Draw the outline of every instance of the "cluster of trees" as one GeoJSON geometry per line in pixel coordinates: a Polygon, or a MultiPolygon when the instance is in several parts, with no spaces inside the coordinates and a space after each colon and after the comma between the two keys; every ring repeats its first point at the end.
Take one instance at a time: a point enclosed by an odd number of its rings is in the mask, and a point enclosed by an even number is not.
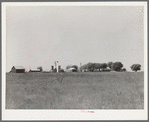
{"type": "Polygon", "coordinates": [[[100,71],[100,69],[106,69],[107,68],[107,64],[105,63],[90,63],[89,61],[89,63],[82,65],[80,68],[81,72],[82,70],[86,70],[92,72],[96,70],[96,71],[100,71]]]}
{"type": "Polygon", "coordinates": [[[114,64],[113,62],[108,62],[107,65],[110,69],[114,71],[126,71],[126,69],[125,68],[123,68],[123,64],[121,62],[115,62],[114,64]],[[122,68],[123,68],[123,69],[122,68]]]}
{"type": "Polygon", "coordinates": [[[121,62],[117,62],[113,63],[114,62],[110,62],[108,63],[88,63],[80,67],[81,72],[83,70],[91,71],[91,72],[95,71],[99,71],[107,69],[108,66],[111,70],[118,71],[126,71],[125,67],[124,69],[122,69],[123,65],[121,62]]]}
{"type": "MultiPolygon", "coordinates": [[[[125,70],[127,69],[123,68],[123,64],[120,62],[115,62],[101,63],[92,63],[88,62],[90,63],[85,64],[80,67],[81,72],[82,71],[84,71],[82,70],[91,72],[96,71],[107,70],[107,68],[108,66],[110,70],[113,71],[127,71],[125,70]]],[[[137,71],[141,69],[141,65],[139,64],[134,64],[130,67],[132,71],[137,71]]]]}

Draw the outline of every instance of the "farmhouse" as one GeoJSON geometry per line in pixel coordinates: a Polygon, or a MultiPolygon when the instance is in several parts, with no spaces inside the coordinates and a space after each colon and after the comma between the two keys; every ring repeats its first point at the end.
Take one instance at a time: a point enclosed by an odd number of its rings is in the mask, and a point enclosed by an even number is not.
{"type": "Polygon", "coordinates": [[[14,66],[12,67],[10,72],[15,73],[25,73],[25,68],[22,66],[14,66]]]}
{"type": "Polygon", "coordinates": [[[29,73],[30,72],[40,72],[40,69],[30,69],[29,73]]]}

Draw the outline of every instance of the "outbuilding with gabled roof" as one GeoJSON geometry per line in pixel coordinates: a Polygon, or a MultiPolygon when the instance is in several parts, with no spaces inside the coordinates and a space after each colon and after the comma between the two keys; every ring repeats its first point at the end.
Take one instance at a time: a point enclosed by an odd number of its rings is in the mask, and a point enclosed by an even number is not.
{"type": "Polygon", "coordinates": [[[12,67],[10,72],[15,73],[25,73],[25,68],[22,66],[14,66],[12,67]]]}

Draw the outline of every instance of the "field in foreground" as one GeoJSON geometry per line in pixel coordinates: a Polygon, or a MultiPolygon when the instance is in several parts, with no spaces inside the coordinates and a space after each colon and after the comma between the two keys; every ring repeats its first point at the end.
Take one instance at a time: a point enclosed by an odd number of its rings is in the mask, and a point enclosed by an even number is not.
{"type": "Polygon", "coordinates": [[[93,73],[59,73],[61,74],[47,73],[7,73],[6,76],[6,109],[144,109],[144,73],[142,72],[95,72],[93,73]]]}

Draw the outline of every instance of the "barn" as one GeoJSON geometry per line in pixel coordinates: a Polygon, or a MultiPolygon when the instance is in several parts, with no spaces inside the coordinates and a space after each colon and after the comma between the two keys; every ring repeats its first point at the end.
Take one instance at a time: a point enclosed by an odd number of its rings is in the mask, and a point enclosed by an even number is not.
{"type": "Polygon", "coordinates": [[[10,72],[15,73],[25,73],[25,68],[22,66],[14,66],[12,67],[10,72]]]}

